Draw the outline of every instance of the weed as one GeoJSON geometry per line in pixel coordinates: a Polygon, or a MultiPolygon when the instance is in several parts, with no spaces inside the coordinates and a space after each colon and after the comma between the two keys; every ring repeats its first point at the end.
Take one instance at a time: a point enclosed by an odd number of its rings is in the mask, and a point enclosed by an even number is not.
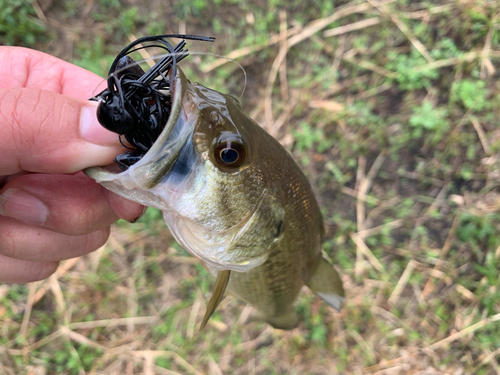
{"type": "Polygon", "coordinates": [[[44,355],[43,358],[46,363],[48,371],[54,373],[78,374],[84,371],[89,371],[94,363],[96,356],[97,358],[102,354],[101,350],[84,345],[73,345],[70,341],[65,341],[62,346],[49,355],[44,355]]]}
{"type": "Polygon", "coordinates": [[[175,2],[173,5],[173,9],[175,13],[180,19],[185,20],[190,16],[199,17],[204,9],[205,9],[208,3],[204,0],[188,0],[190,1],[175,2]]]}
{"type": "Polygon", "coordinates": [[[23,300],[27,297],[28,293],[28,288],[24,285],[16,285],[18,284],[11,286],[7,295],[7,299],[11,300],[13,302],[17,302],[23,300]]]}
{"type": "Polygon", "coordinates": [[[495,214],[480,215],[476,215],[469,213],[465,213],[460,216],[460,230],[457,231],[458,236],[461,241],[487,249],[492,249],[499,245],[500,240],[496,226],[497,221],[498,223],[499,216],[495,214]]]}
{"type": "Polygon", "coordinates": [[[462,52],[451,38],[444,37],[438,41],[433,49],[430,54],[433,58],[437,60],[455,58],[459,58],[463,56],[463,50],[462,52]]]}
{"type": "Polygon", "coordinates": [[[453,84],[451,90],[451,100],[462,105],[466,110],[477,111],[481,111],[485,109],[491,108],[491,105],[487,99],[488,93],[485,82],[480,80],[476,80],[464,79],[453,84]]]}
{"type": "Polygon", "coordinates": [[[499,276],[500,262],[498,258],[496,258],[493,252],[489,251],[485,257],[484,265],[474,264],[474,267],[484,278],[479,285],[475,293],[478,297],[482,305],[487,311],[490,316],[496,313],[500,307],[500,281],[499,276]]]}
{"type": "Polygon", "coordinates": [[[306,122],[300,122],[300,130],[292,132],[292,134],[296,141],[297,147],[300,151],[311,150],[315,145],[315,150],[320,153],[323,152],[330,147],[330,142],[325,137],[322,130],[318,128],[314,128],[306,122]]]}
{"type": "Polygon", "coordinates": [[[103,38],[96,36],[92,43],[81,43],[75,53],[76,57],[73,61],[73,63],[97,74],[102,77],[106,77],[108,72],[109,66],[113,60],[110,56],[106,54],[104,42],[103,38]]]}
{"type": "Polygon", "coordinates": [[[120,38],[123,35],[124,38],[132,33],[135,33],[135,25],[137,25],[139,12],[137,7],[131,7],[124,10],[121,14],[121,19],[119,23],[121,27],[119,31],[123,34],[116,35],[120,38]]]}
{"type": "Polygon", "coordinates": [[[119,0],[99,0],[99,3],[106,9],[119,9],[121,5],[119,0]]]}
{"type": "Polygon", "coordinates": [[[409,124],[413,129],[412,136],[415,138],[420,138],[424,133],[424,131],[431,134],[432,143],[437,143],[441,140],[444,133],[448,131],[449,127],[449,122],[447,118],[448,114],[447,110],[443,108],[435,108],[430,101],[424,101],[421,106],[415,107],[413,108],[413,112],[409,120],[409,124]]]}
{"type": "Polygon", "coordinates": [[[172,361],[170,358],[164,357],[157,357],[155,360],[156,365],[163,368],[168,369],[172,368],[172,361]]]}
{"type": "Polygon", "coordinates": [[[310,336],[311,340],[315,342],[321,346],[325,346],[327,339],[327,330],[325,325],[323,322],[323,318],[321,315],[317,315],[317,318],[311,320],[313,324],[311,328],[311,332],[310,336]]]}
{"type": "Polygon", "coordinates": [[[397,75],[396,80],[401,90],[417,90],[423,88],[427,88],[432,86],[432,80],[439,78],[439,72],[435,69],[422,69],[428,63],[423,56],[413,48],[410,54],[401,54],[390,50],[387,54],[388,61],[385,65],[385,68],[395,72],[397,75]]]}
{"type": "Polygon", "coordinates": [[[64,2],[64,6],[65,12],[69,17],[74,17],[78,14],[80,2],[77,0],[68,0],[64,2]]]}
{"type": "Polygon", "coordinates": [[[31,0],[0,0],[0,39],[3,44],[11,45],[22,44],[28,46],[32,46],[36,43],[41,41],[45,36],[46,29],[42,23],[37,19],[31,0]]]}

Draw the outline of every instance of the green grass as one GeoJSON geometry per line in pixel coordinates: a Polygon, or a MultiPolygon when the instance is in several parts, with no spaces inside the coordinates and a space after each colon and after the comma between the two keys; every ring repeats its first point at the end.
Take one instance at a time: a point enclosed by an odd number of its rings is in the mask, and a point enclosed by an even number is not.
{"type": "Polygon", "coordinates": [[[2,44],[13,45],[21,44],[30,47],[36,46],[36,41],[43,40],[46,36],[47,27],[37,17],[31,1],[27,0],[0,0],[0,37],[2,40],[2,44]]]}
{"type": "MultiPolygon", "coordinates": [[[[500,162],[500,91],[498,81],[500,50],[499,6],[494,2],[394,2],[374,10],[361,0],[341,6],[367,5],[365,10],[345,15],[289,49],[286,57],[288,97],[282,97],[279,74],[271,95],[274,121],[295,100],[277,136],[303,169],[318,196],[327,229],[323,249],[330,256],[342,276],[347,296],[345,308],[338,314],[305,289],[296,304],[302,323],[289,333],[272,329],[236,298],[226,296],[204,332],[197,331],[214,279],[171,238],[159,211],[150,209],[136,225],[120,221],[113,229],[112,239],[99,256],[85,256],[57,279],[59,290],[45,282],[32,286],[0,285],[0,373],[24,374],[35,368],[48,374],[161,373],[166,369],[175,373],[342,374],[376,373],[388,368],[392,371],[480,374],[495,374],[499,371],[500,255],[500,162]],[[374,18],[380,21],[374,25],[328,38],[322,32],[374,18]],[[365,257],[350,237],[363,229],[374,229],[364,233],[364,242],[383,269],[365,257]],[[48,289],[28,316],[26,309],[30,288],[48,289]],[[335,101],[337,110],[313,108],[311,101],[335,101]],[[358,197],[364,200],[363,228],[358,228],[358,197]],[[370,177],[366,196],[358,192],[364,175],[370,177]],[[378,156],[384,160],[378,167],[373,165],[378,156]],[[30,319],[21,332],[23,317],[30,319]],[[416,40],[425,50],[415,48],[416,40]]],[[[271,36],[280,32],[279,11],[285,11],[289,31],[342,10],[330,1],[301,2],[220,0],[209,4],[204,0],[177,2],[170,8],[152,5],[124,6],[113,0],[99,0],[88,10],[82,2],[54,3],[44,14],[60,23],[40,21],[30,1],[17,1],[1,7],[0,42],[28,46],[48,52],[105,76],[113,57],[129,42],[128,37],[173,32],[185,25],[187,33],[216,36],[215,44],[189,43],[189,50],[225,55],[239,48],[258,45],[262,48],[237,60],[247,71],[248,83],[241,105],[265,128],[275,130],[265,120],[263,109],[264,92],[279,45],[265,45],[271,36]]],[[[189,76],[207,86],[240,96],[244,75],[230,62],[208,73],[201,70],[216,58],[200,55],[181,62],[189,76]]]]}

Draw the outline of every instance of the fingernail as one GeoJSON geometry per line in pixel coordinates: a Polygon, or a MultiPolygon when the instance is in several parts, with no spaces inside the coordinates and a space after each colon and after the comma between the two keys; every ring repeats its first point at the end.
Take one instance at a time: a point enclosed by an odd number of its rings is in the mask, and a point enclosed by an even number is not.
{"type": "Polygon", "coordinates": [[[135,223],[143,216],[146,211],[148,207],[146,206],[144,206],[140,214],[135,218],[131,220],[128,220],[128,222],[133,224],[134,223],[135,223]]]}
{"type": "Polygon", "coordinates": [[[18,188],[10,188],[0,195],[0,215],[6,216],[27,223],[40,225],[44,223],[48,216],[48,209],[38,198],[18,188]]]}
{"type": "Polygon", "coordinates": [[[103,145],[114,145],[119,144],[119,135],[106,129],[98,122],[96,113],[98,104],[98,102],[89,101],[87,105],[82,109],[80,119],[80,129],[82,138],[91,143],[103,145]]]}

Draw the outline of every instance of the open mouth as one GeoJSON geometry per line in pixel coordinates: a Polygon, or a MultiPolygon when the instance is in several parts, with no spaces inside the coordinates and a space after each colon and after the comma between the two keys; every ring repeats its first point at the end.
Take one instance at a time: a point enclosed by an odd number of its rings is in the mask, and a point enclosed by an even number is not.
{"type": "MultiPolygon", "coordinates": [[[[182,73],[178,75],[178,63],[188,56],[185,39],[191,39],[212,42],[213,38],[208,37],[184,35],[160,35],[140,38],[125,47],[117,56],[111,66],[107,80],[107,88],[90,99],[99,102],[97,117],[102,126],[119,135],[120,141],[127,151],[117,156],[114,161],[121,171],[125,171],[140,161],[153,147],[157,141],[165,141],[175,133],[178,135],[182,132],[177,121],[180,111],[180,104],[186,88],[186,79],[182,73]],[[131,58],[132,54],[147,49],[160,50],[167,53],[151,58],[155,63],[146,71],[141,68],[140,63],[131,58]],[[167,41],[166,37],[184,38],[175,47],[167,41]],[[175,97],[179,90],[182,95],[175,97]]],[[[173,152],[178,151],[174,146],[173,152]]]]}
{"type": "Polygon", "coordinates": [[[146,190],[154,188],[176,165],[176,170],[182,167],[176,164],[177,160],[193,131],[195,123],[195,115],[182,107],[189,108],[190,97],[186,93],[189,83],[183,72],[177,67],[175,79],[171,89],[172,97],[169,116],[161,132],[147,152],[125,170],[117,170],[115,165],[104,167],[94,167],[83,170],[86,174],[107,188],[127,198],[143,204],[161,209],[166,209],[165,203],[146,190]]]}

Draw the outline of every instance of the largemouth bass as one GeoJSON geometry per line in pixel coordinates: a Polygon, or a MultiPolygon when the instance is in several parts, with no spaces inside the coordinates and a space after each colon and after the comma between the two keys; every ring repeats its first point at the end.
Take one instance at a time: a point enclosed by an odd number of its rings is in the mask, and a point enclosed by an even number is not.
{"type": "Polygon", "coordinates": [[[202,260],[217,278],[213,297],[209,303],[203,325],[222,298],[226,285],[229,292],[254,306],[274,328],[290,329],[296,326],[298,321],[293,304],[304,284],[338,311],[345,300],[341,281],[335,270],[321,255],[321,246],[324,229],[320,210],[307,179],[286,150],[245,113],[237,99],[189,81],[178,66],[171,87],[171,108],[166,126],[150,149],[139,160],[124,171],[117,173],[102,167],[89,168],[84,172],[110,190],[128,199],[162,210],[167,225],[175,238],[188,252],[202,260]]]}

